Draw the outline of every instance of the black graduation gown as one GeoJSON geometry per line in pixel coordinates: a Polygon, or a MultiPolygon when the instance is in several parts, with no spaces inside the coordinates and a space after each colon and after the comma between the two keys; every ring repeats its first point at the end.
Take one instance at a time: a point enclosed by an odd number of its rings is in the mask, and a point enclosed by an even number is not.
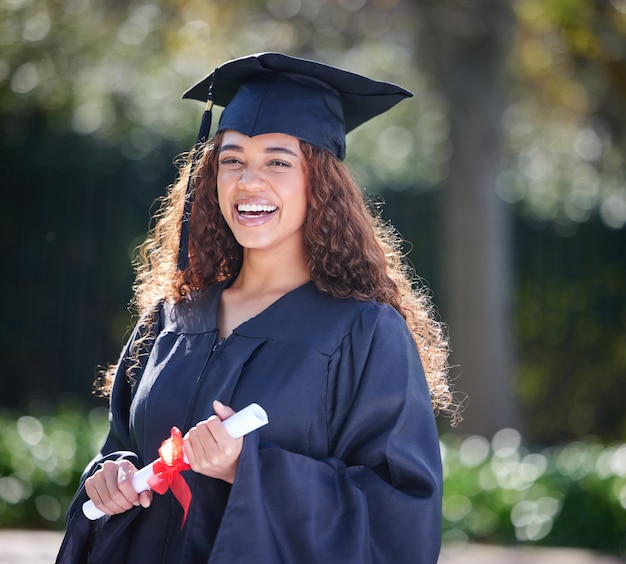
{"type": "Polygon", "coordinates": [[[406,323],[393,308],[378,303],[336,299],[319,293],[311,282],[295,289],[240,326],[217,348],[217,308],[225,283],[213,285],[198,298],[161,310],[156,341],[135,387],[124,378],[125,361],[115,382],[110,405],[110,429],[103,448],[84,475],[90,475],[104,459],[129,457],[139,468],[157,458],[157,449],[175,424],[183,431],[211,415],[214,398],[238,410],[255,401],[268,412],[269,424],[246,436],[233,485],[188,471],[182,473],[194,493],[186,525],[181,529],[182,509],[170,493],[156,495],[150,509],[135,508],[123,514],[98,520],[94,526],[81,513],[81,504],[87,499],[82,485],[69,509],[67,530],[57,563],[86,562],[86,546],[91,545],[89,562],[201,563],[219,564],[266,563],[354,563],[435,564],[440,549],[442,481],[439,443],[431,403],[419,356],[406,323]]]}

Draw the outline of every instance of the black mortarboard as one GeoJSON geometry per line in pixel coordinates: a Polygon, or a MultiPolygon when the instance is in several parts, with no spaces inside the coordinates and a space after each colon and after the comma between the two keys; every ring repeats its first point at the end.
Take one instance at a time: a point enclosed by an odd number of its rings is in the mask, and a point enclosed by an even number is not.
{"type": "Polygon", "coordinates": [[[278,53],[263,53],[229,61],[218,68],[206,78],[187,91],[183,97],[207,102],[210,92],[216,105],[224,107],[218,130],[232,129],[250,136],[268,133],[286,133],[320,147],[341,159],[345,158],[345,135],[366,121],[388,110],[412,93],[393,84],[378,81],[331,66],[278,53]]]}
{"type": "MultiPolygon", "coordinates": [[[[319,147],[341,159],[345,157],[345,135],[370,119],[388,110],[405,98],[412,96],[410,92],[396,85],[378,81],[331,66],[278,53],[263,53],[229,61],[218,67],[206,78],[188,90],[182,97],[208,102],[198,137],[198,146],[208,140],[211,118],[211,108],[214,103],[224,108],[217,131],[232,130],[251,136],[269,133],[285,133],[319,147]]],[[[191,212],[192,198],[190,181],[183,219],[178,264],[179,269],[185,270],[188,259],[188,222],[191,212]]]]}

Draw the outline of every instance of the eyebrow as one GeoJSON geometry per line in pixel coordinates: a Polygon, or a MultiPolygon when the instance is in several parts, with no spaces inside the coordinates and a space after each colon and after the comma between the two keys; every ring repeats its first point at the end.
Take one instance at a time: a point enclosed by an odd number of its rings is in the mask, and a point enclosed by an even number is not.
{"type": "MultiPolygon", "coordinates": [[[[277,146],[275,147],[268,147],[264,149],[264,152],[269,154],[278,153],[285,153],[291,155],[295,157],[300,157],[297,153],[292,150],[285,147],[277,146]]],[[[236,144],[228,144],[220,146],[220,153],[228,150],[232,150],[238,152],[243,152],[243,148],[236,144]]]]}

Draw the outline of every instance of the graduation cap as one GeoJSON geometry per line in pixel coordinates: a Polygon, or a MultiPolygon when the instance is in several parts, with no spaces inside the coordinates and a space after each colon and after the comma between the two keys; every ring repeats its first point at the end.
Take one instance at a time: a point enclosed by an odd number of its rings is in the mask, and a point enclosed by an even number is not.
{"type": "MultiPolygon", "coordinates": [[[[229,61],[218,67],[207,77],[188,90],[182,97],[207,102],[194,154],[192,166],[199,153],[198,148],[209,138],[212,104],[224,107],[217,131],[233,130],[251,137],[268,133],[280,133],[287,134],[324,149],[342,160],[345,156],[346,134],[370,119],[388,110],[405,98],[413,96],[410,92],[396,85],[375,80],[325,64],[277,53],[262,53],[229,61]]],[[[177,267],[183,271],[188,263],[188,232],[192,203],[191,174],[182,220],[181,239],[177,267]]]]}

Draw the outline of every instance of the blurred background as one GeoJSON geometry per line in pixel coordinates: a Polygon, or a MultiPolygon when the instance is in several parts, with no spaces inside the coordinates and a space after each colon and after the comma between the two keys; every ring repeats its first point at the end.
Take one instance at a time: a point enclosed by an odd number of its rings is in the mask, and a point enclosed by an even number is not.
{"type": "Polygon", "coordinates": [[[405,237],[408,257],[431,293],[451,336],[454,385],[464,404],[464,421],[456,430],[440,419],[446,482],[444,525],[446,546],[463,548],[468,542],[582,547],[621,556],[626,555],[626,252],[626,0],[107,0],[0,0],[0,236],[3,306],[0,327],[3,364],[0,374],[0,527],[63,528],[63,516],[83,467],[97,450],[106,426],[106,402],[90,393],[98,367],[115,361],[129,330],[133,256],[149,226],[155,201],[175,178],[177,158],[194,144],[203,106],[180,98],[183,91],[227,59],[262,51],[278,51],[326,62],[409,88],[416,96],[349,135],[347,160],[368,197],[405,237]]]}

